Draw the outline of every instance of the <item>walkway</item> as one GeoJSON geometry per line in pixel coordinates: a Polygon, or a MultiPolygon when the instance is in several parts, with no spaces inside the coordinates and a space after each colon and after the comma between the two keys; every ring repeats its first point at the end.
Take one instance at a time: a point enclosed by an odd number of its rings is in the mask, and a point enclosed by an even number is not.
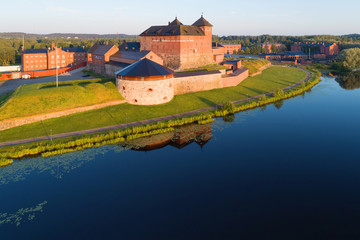
{"type": "MultiPolygon", "coordinates": [[[[135,122],[125,124],[121,124],[112,126],[99,128],[80,131],[65,133],[48,136],[39,137],[35,138],[20,140],[8,142],[0,143],[0,147],[11,146],[15,145],[35,142],[60,138],[77,136],[86,134],[97,133],[112,130],[116,130],[128,127],[147,124],[165,120],[169,120],[187,116],[204,112],[217,109],[223,106],[222,105],[219,105],[210,107],[196,110],[184,113],[173,115],[135,122]]],[[[283,90],[287,90],[300,85],[304,82],[308,81],[311,77],[311,73],[306,71],[302,68],[298,68],[303,71],[307,74],[306,78],[298,83],[292,85],[283,89],[283,90]]],[[[261,98],[263,95],[260,95],[232,102],[236,104],[244,102],[261,98]]],[[[275,92],[271,92],[264,95],[268,96],[273,94],[275,92]]]]}
{"type": "MultiPolygon", "coordinates": [[[[24,80],[26,79],[16,79],[5,81],[0,81],[0,95],[4,95],[12,91],[16,90],[19,86],[29,84],[42,83],[55,82],[55,76],[49,76],[51,77],[36,78],[30,79],[24,80]]],[[[86,68],[80,68],[73,71],[59,75],[59,82],[65,81],[82,80],[92,79],[94,78],[90,76],[86,77],[82,77],[86,75],[81,71],[85,69],[86,68]]]]}

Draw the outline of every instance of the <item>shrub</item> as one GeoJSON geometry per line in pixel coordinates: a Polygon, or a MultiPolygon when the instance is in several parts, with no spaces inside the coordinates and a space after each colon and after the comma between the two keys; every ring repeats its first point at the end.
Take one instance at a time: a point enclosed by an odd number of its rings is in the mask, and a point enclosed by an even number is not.
{"type": "Polygon", "coordinates": [[[235,107],[233,103],[229,101],[225,103],[224,102],[222,109],[223,110],[228,112],[229,113],[233,114],[235,111],[235,107]]]}

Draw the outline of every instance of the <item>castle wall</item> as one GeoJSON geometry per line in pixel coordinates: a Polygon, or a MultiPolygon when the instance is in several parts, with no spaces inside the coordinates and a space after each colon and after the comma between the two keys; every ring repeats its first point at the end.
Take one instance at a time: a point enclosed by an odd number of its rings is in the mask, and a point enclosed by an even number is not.
{"type": "Polygon", "coordinates": [[[157,105],[166,103],[171,101],[174,97],[174,93],[173,78],[168,79],[153,81],[142,81],[124,80],[118,79],[116,80],[118,90],[128,103],[136,105],[157,105]]]}
{"type": "Polygon", "coordinates": [[[196,73],[193,74],[195,75],[185,76],[187,75],[181,76],[181,75],[174,78],[174,89],[175,95],[179,95],[188,93],[204,91],[210,90],[218,88],[222,88],[222,81],[221,72],[217,71],[215,71],[215,73],[203,75],[196,75],[196,73]]]}
{"type": "Polygon", "coordinates": [[[108,64],[106,64],[105,67],[105,75],[111,77],[115,77],[115,73],[118,71],[122,70],[124,68],[119,66],[108,64]]]}
{"type": "Polygon", "coordinates": [[[212,27],[201,27],[205,34],[204,36],[188,36],[184,35],[180,36],[142,36],[140,40],[141,44],[141,50],[145,50],[152,51],[163,59],[164,63],[164,66],[170,68],[174,70],[181,70],[198,67],[215,63],[212,46],[212,27]]]}

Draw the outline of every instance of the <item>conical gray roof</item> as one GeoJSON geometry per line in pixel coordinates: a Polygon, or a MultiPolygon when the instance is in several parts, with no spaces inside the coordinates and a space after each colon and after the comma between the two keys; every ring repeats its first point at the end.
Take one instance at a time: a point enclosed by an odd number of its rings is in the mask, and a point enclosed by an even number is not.
{"type": "Polygon", "coordinates": [[[208,22],[202,15],[201,18],[194,23],[193,26],[201,27],[202,26],[207,26],[212,27],[213,25],[208,22]]]}
{"type": "Polygon", "coordinates": [[[117,72],[116,73],[117,76],[140,77],[160,76],[164,76],[169,75],[174,73],[173,71],[165,67],[146,58],[143,59],[117,72]]]}
{"type": "Polygon", "coordinates": [[[176,18],[174,21],[169,24],[169,26],[182,25],[184,25],[176,18]]]}

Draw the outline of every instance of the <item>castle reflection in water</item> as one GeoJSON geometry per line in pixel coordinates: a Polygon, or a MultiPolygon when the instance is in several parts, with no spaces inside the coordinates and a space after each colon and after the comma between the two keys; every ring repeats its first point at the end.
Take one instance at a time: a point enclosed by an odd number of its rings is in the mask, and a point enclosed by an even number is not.
{"type": "Polygon", "coordinates": [[[162,148],[169,145],[173,146],[180,149],[185,147],[194,142],[195,142],[202,147],[209,141],[212,139],[212,123],[202,125],[192,124],[180,127],[175,129],[175,131],[143,138],[124,143],[122,146],[132,150],[143,151],[148,151],[162,148]]]}

